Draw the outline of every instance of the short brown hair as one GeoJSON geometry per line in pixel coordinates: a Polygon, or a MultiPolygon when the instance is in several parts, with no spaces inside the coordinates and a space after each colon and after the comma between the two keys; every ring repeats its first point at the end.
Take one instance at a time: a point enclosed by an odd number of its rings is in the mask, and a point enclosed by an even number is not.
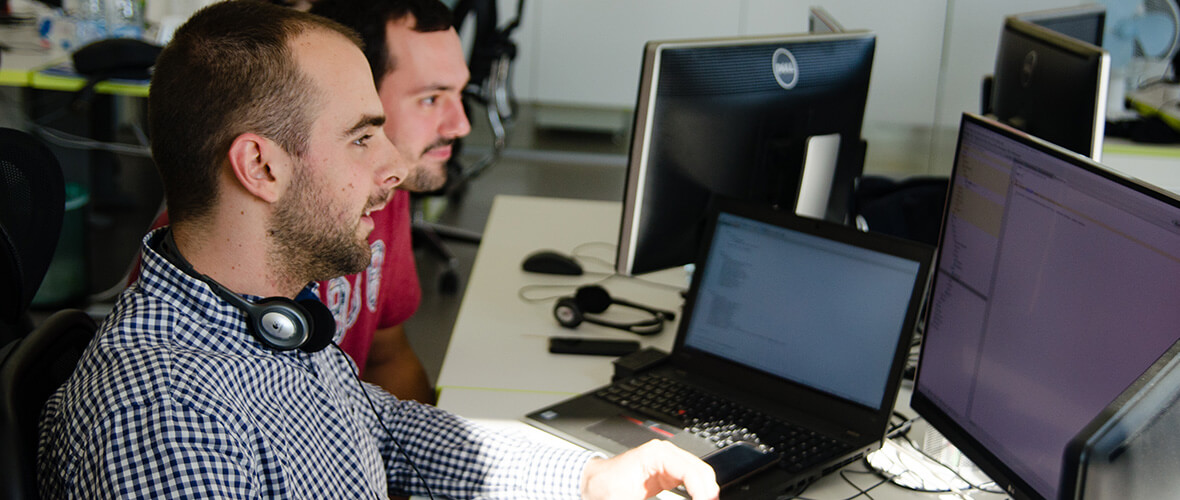
{"type": "Polygon", "coordinates": [[[337,21],[359,33],[365,45],[365,55],[370,65],[375,83],[379,87],[384,76],[395,69],[397,62],[389,54],[385,31],[389,22],[399,22],[411,16],[414,20],[413,30],[422,33],[444,31],[452,28],[453,24],[452,12],[445,4],[438,0],[319,0],[312,4],[310,12],[337,21]]]}
{"type": "Polygon", "coordinates": [[[325,18],[255,0],[227,0],[201,9],[178,29],[157,60],[149,94],[149,127],[153,157],[163,181],[171,222],[198,219],[209,215],[218,198],[217,177],[235,137],[251,131],[274,141],[288,152],[299,155],[306,151],[314,104],[322,99],[309,78],[299,68],[287,42],[308,30],[320,29],[338,32],[359,46],[363,46],[353,31],[325,18]]]}

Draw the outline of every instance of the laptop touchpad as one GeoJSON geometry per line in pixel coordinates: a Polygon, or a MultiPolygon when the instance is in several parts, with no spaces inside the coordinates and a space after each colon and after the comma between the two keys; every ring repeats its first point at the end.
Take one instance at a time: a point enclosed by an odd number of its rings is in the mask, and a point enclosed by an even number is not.
{"type": "Polygon", "coordinates": [[[716,446],[707,440],[698,437],[686,432],[680,428],[652,421],[645,421],[623,415],[617,415],[602,420],[588,427],[589,431],[622,445],[628,449],[636,447],[654,439],[667,440],[694,454],[698,455],[716,450],[716,446]]]}

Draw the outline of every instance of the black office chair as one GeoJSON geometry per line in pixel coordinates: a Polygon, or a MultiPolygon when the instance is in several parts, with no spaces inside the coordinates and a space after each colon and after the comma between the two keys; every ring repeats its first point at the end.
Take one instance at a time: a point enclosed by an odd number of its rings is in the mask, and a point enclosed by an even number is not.
{"type": "Polygon", "coordinates": [[[512,65],[517,53],[517,47],[512,38],[513,32],[520,26],[525,0],[518,0],[515,16],[502,26],[498,26],[498,13],[496,0],[460,0],[453,9],[455,30],[461,29],[467,18],[472,17],[475,26],[473,43],[468,65],[471,76],[468,86],[464,89],[465,107],[470,116],[473,101],[483,106],[493,134],[492,151],[470,167],[461,170],[461,174],[450,190],[451,195],[461,194],[467,183],[497,161],[506,146],[507,134],[515,116],[516,103],[511,91],[511,75],[512,65]]]}
{"type": "Polygon", "coordinates": [[[0,128],[0,346],[26,334],[34,327],[28,309],[48,269],[58,242],[64,209],[65,190],[62,170],[56,158],[45,145],[27,133],[17,130],[0,128]]]}
{"type": "MultiPolygon", "coordinates": [[[[474,38],[468,64],[471,76],[468,86],[463,90],[465,112],[470,120],[474,103],[484,107],[494,138],[491,151],[469,166],[463,166],[458,160],[463,144],[462,138],[455,143],[451,160],[447,164],[448,175],[447,184],[437,191],[424,196],[445,196],[452,202],[459,202],[471,181],[498,161],[506,145],[507,135],[514,117],[516,105],[510,89],[512,63],[518,53],[512,35],[522,19],[524,0],[518,0],[515,18],[498,27],[498,12],[495,0],[461,0],[453,7],[454,28],[459,31],[470,16],[475,24],[474,38]]],[[[425,245],[428,250],[443,260],[443,268],[439,276],[438,287],[444,293],[455,293],[458,288],[458,259],[446,245],[446,240],[478,244],[481,240],[481,233],[432,223],[426,220],[423,208],[423,196],[416,196],[414,204],[413,236],[416,245],[425,245]]]]}
{"type": "Polygon", "coordinates": [[[36,478],[38,424],[42,408],[49,397],[72,373],[83,351],[93,337],[97,327],[95,321],[83,311],[75,309],[64,309],[52,315],[26,336],[12,342],[0,349],[0,442],[6,443],[0,449],[0,498],[13,499],[39,499],[36,478]]]}

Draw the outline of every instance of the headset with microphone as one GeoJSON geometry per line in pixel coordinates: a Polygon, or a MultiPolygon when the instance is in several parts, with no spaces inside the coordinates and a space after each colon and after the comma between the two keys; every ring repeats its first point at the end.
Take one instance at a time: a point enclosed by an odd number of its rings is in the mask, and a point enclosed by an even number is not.
{"type": "Polygon", "coordinates": [[[284,297],[270,297],[251,302],[226,288],[211,278],[196,271],[179,252],[170,229],[166,229],[158,250],[163,257],[187,274],[208,284],[215,294],[246,314],[248,331],[260,342],[269,348],[280,351],[285,351],[297,349],[310,353],[322,350],[330,344],[335,334],[335,319],[325,304],[314,298],[295,300],[284,297]]]}
{"type": "Polygon", "coordinates": [[[653,335],[662,331],[665,321],[675,320],[675,313],[646,306],[625,300],[612,298],[603,287],[596,285],[587,285],[577,289],[575,295],[557,299],[553,313],[559,324],[567,328],[575,328],[584,321],[590,323],[628,331],[640,335],[653,335]],[[651,318],[626,323],[607,320],[587,315],[603,313],[610,305],[620,305],[652,314],[651,318]]]}

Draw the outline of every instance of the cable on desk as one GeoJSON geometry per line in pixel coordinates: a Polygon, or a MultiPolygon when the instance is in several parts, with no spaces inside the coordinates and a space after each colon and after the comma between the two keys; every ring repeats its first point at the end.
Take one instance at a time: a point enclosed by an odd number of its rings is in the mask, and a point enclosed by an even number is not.
{"type": "MultiPolygon", "coordinates": [[[[853,500],[863,496],[871,500],[873,499],[869,492],[885,484],[889,483],[890,478],[882,478],[867,488],[863,488],[852,481],[847,475],[849,473],[871,475],[877,475],[876,470],[856,471],[841,470],[839,473],[841,479],[857,491],[854,495],[845,498],[842,500],[853,500]]],[[[795,493],[777,496],[779,500],[817,500],[810,497],[803,496],[803,492],[814,483],[809,483],[795,493]]]]}
{"type": "MultiPolygon", "coordinates": [[[[975,490],[996,494],[1006,494],[1002,491],[986,488],[992,482],[977,484],[968,479],[953,467],[928,454],[905,433],[891,433],[891,437],[881,449],[866,456],[864,460],[867,467],[883,478],[899,487],[918,492],[937,493],[948,493],[967,498],[962,492],[975,490]],[[947,478],[945,473],[940,473],[927,467],[928,465],[948,471],[953,477],[947,478]],[[913,467],[921,467],[927,470],[917,470],[913,467]],[[952,482],[956,479],[961,483],[952,482]]],[[[916,417],[908,422],[917,421],[921,417],[916,417]]]]}

